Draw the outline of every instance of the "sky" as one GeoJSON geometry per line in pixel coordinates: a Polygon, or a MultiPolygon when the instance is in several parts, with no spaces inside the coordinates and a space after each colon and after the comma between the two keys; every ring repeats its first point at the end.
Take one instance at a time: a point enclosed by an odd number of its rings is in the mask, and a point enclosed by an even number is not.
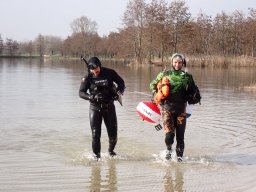
{"type": "MultiPolygon", "coordinates": [[[[97,31],[100,36],[107,35],[111,32],[118,32],[118,29],[123,27],[122,22],[122,17],[130,0],[0,0],[0,33],[4,42],[7,37],[18,41],[25,41],[34,40],[39,34],[46,35],[57,36],[64,39],[73,33],[69,24],[75,19],[85,16],[98,24],[97,31]]],[[[200,11],[206,14],[214,17],[223,11],[231,15],[236,10],[242,11],[244,14],[248,14],[248,8],[252,8],[256,9],[256,0],[186,0],[186,3],[189,8],[189,11],[195,18],[200,11]]],[[[172,0],[166,0],[166,2],[172,2],[172,0]]],[[[146,0],[146,2],[150,2],[150,0],[146,0]]]]}

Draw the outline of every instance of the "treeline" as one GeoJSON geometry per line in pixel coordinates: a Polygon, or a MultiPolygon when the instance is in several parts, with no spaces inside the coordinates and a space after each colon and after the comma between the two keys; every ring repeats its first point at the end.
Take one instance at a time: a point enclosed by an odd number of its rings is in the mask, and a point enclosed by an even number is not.
{"type": "Polygon", "coordinates": [[[29,42],[17,42],[17,41],[10,38],[7,38],[5,42],[0,35],[0,56],[11,56],[9,57],[16,56],[41,56],[41,57],[47,54],[48,55],[61,55],[62,53],[63,40],[59,37],[51,36],[44,36],[40,34],[39,34],[36,39],[28,41],[29,42]]]}
{"type": "Polygon", "coordinates": [[[168,2],[164,0],[152,0],[149,4],[144,0],[130,0],[123,15],[123,27],[117,32],[111,32],[108,36],[100,37],[97,32],[97,23],[89,19],[85,16],[75,19],[71,24],[73,33],[65,39],[51,36],[44,36],[40,34],[35,40],[27,42],[22,42],[18,43],[11,39],[7,39],[5,43],[0,36],[0,54],[15,55],[58,55],[70,57],[75,57],[96,55],[103,58],[128,59],[133,59],[137,64],[146,63],[151,63],[157,60],[162,62],[168,58],[173,52],[181,52],[187,55],[200,56],[243,56],[256,57],[256,9],[252,8],[248,8],[246,15],[240,11],[235,11],[229,15],[223,11],[213,17],[202,12],[198,13],[197,17],[193,18],[185,1],[179,0],[168,2]]]}

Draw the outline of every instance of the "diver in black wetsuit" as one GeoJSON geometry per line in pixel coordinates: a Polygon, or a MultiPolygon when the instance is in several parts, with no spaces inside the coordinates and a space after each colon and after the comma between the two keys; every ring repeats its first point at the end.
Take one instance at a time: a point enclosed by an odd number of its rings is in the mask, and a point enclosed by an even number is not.
{"type": "Polygon", "coordinates": [[[94,155],[95,153],[96,158],[100,158],[101,146],[100,137],[101,139],[101,130],[102,118],[106,126],[109,139],[109,146],[108,151],[110,156],[117,155],[114,151],[117,141],[117,121],[116,112],[114,104],[114,100],[117,100],[118,96],[117,92],[118,93],[123,94],[125,88],[125,84],[123,79],[112,69],[107,68],[101,66],[100,60],[96,57],[91,57],[88,62],[88,74],[82,80],[79,91],[79,96],[84,99],[90,101],[90,109],[89,113],[90,123],[92,134],[92,148],[94,155]]]}

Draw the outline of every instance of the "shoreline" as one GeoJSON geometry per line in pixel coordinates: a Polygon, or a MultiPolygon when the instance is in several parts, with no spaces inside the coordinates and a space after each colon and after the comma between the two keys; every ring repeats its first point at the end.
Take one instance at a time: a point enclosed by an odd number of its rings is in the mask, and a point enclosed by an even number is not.
{"type": "MultiPolygon", "coordinates": [[[[256,67],[256,59],[255,57],[243,56],[212,56],[214,55],[206,56],[200,56],[188,55],[186,56],[187,60],[187,64],[188,63],[190,67],[219,67],[223,68],[234,67],[256,67]]],[[[108,58],[98,57],[102,60],[104,61],[119,62],[123,62],[121,63],[137,66],[150,66],[148,67],[155,66],[164,66],[169,64],[171,60],[167,59],[166,59],[162,62],[158,59],[152,59],[152,61],[145,61],[141,64],[135,63],[134,59],[120,58],[108,58]]],[[[80,60],[80,58],[66,56],[52,55],[54,56],[49,55],[45,55],[42,57],[38,55],[26,56],[28,55],[17,55],[11,56],[5,55],[1,55],[0,58],[15,59],[42,59],[47,60],[45,59],[73,60],[80,60]]]]}

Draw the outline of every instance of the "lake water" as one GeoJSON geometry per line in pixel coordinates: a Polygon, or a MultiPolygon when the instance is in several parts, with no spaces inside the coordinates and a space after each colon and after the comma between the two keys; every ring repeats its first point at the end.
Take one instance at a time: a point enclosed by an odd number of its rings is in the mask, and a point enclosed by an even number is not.
{"type": "Polygon", "coordinates": [[[92,159],[91,144],[91,133],[88,118],[88,111],[89,103],[78,96],[78,91],[81,79],[85,73],[84,64],[79,61],[44,61],[29,59],[0,59],[0,191],[6,192],[17,191],[21,192],[56,191],[62,192],[114,191],[162,191],[166,192],[179,191],[233,191],[256,191],[256,102],[255,91],[245,90],[240,87],[256,83],[256,69],[244,68],[220,69],[212,69],[188,68],[198,85],[202,95],[202,105],[194,105],[192,116],[188,118],[185,139],[184,163],[177,163],[175,159],[170,162],[164,160],[165,147],[163,131],[156,131],[154,125],[141,120],[136,111],[137,104],[141,101],[150,101],[149,83],[161,69],[160,67],[144,68],[137,68],[126,65],[114,64],[102,64],[116,70],[124,79],[126,83],[126,88],[123,98],[123,107],[116,103],[116,109],[118,114],[119,138],[116,151],[119,155],[115,158],[110,158],[107,154],[108,141],[105,126],[102,126],[102,158],[99,162],[92,159]]]}

